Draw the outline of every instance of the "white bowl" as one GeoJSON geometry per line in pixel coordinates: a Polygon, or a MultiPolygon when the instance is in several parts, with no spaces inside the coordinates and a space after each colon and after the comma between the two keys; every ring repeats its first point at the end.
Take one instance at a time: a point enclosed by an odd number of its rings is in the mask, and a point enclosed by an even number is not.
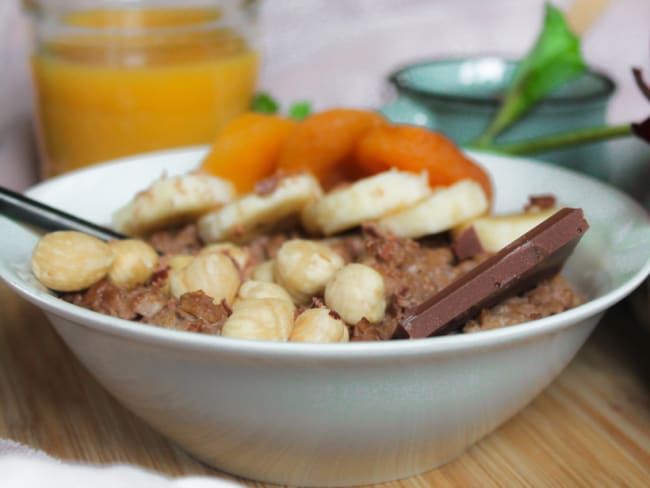
{"type": "MultiPolygon", "coordinates": [[[[606,309],[630,293],[650,273],[650,222],[645,211],[622,193],[591,179],[554,167],[520,159],[472,154],[491,171],[496,185],[496,211],[519,210],[530,194],[554,192],[562,204],[583,207],[591,227],[567,265],[564,276],[591,298],[586,304],[555,316],[517,326],[472,334],[406,341],[320,345],[245,341],[158,328],[101,315],[61,301],[36,284],[29,271],[30,254],[38,234],[5,218],[0,218],[0,275],[21,295],[43,309],[62,338],[93,375],[126,407],[202,460],[225,471],[256,480],[292,485],[325,486],[375,483],[405,477],[445,464],[520,410],[557,376],[580,348],[606,309]]],[[[162,172],[181,173],[195,166],[204,152],[203,148],[146,155],[84,170],[43,183],[28,191],[30,196],[105,225],[113,211],[162,172]]]]}

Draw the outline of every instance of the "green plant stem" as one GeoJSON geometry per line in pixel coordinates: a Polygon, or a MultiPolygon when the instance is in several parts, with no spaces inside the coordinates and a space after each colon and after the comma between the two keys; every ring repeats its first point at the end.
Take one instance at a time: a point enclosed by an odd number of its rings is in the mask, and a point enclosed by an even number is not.
{"type": "MultiPolygon", "coordinates": [[[[495,120],[492,121],[488,127],[470,146],[478,148],[488,147],[492,147],[494,144],[494,139],[502,130],[506,128],[505,119],[501,111],[497,116],[495,120]]],[[[513,124],[516,121],[512,121],[513,124]]]]}
{"type": "Polygon", "coordinates": [[[598,127],[585,129],[554,135],[526,140],[518,142],[498,144],[490,143],[476,143],[470,146],[470,148],[515,155],[519,155],[537,153],[560,149],[571,146],[598,142],[615,138],[630,136],[632,132],[630,124],[622,124],[624,125],[598,127]]]}

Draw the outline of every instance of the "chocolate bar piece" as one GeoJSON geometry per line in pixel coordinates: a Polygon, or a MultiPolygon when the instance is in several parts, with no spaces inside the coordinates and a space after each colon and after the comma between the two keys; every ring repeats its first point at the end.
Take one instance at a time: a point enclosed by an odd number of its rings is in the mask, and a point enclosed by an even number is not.
{"type": "Polygon", "coordinates": [[[541,195],[533,195],[529,196],[529,203],[525,206],[524,211],[528,212],[534,209],[543,210],[551,208],[556,205],[556,199],[554,195],[550,194],[545,194],[541,195]]]}
{"type": "Polygon", "coordinates": [[[484,251],[481,241],[473,225],[470,226],[460,231],[454,240],[451,246],[453,252],[458,260],[464,260],[478,255],[484,251]]]}
{"type": "Polygon", "coordinates": [[[507,298],[530,289],[542,280],[557,274],[589,226],[585,219],[581,209],[565,208],[559,211],[455,281],[428,300],[410,310],[399,324],[393,336],[395,338],[422,338],[434,335],[444,335],[459,329],[469,320],[478,314],[482,309],[490,307],[507,298]]]}

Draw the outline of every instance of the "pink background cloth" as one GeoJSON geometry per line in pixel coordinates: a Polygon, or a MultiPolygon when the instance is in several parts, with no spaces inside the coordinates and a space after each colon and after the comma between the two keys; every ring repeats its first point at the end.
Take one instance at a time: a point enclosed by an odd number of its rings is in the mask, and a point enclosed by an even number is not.
{"type": "MultiPolygon", "coordinates": [[[[385,76],[398,66],[417,60],[453,55],[480,54],[498,54],[517,57],[525,53],[537,35],[543,14],[543,0],[335,0],[261,1],[260,18],[263,64],[260,87],[273,93],[285,104],[302,99],[312,100],[316,108],[340,106],[378,107],[389,100],[385,76]]],[[[2,0],[0,4],[0,142],[0,184],[21,190],[35,182],[35,153],[31,125],[31,110],[28,59],[28,22],[20,11],[18,0],[2,0]]],[[[646,0],[613,0],[606,12],[583,38],[583,52],[592,66],[611,75],[619,85],[608,111],[609,122],[616,123],[641,119],[648,115],[650,106],[635,87],[630,72],[631,66],[641,66],[650,72],[650,2],[646,0]]],[[[555,5],[566,8],[571,0],[555,0],[555,5]]]]}

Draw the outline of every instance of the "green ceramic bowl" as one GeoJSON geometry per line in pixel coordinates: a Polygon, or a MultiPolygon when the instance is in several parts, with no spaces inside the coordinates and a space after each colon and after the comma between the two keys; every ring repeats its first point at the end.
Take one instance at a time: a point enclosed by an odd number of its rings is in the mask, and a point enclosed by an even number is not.
{"type": "MultiPolygon", "coordinates": [[[[397,70],[390,75],[389,80],[396,90],[396,100],[380,109],[388,118],[396,122],[422,125],[442,132],[459,144],[466,145],[475,139],[486,127],[498,108],[504,93],[509,85],[517,62],[497,57],[468,57],[433,60],[412,64],[397,70]]],[[[578,79],[567,84],[544,100],[515,125],[500,136],[499,142],[518,141],[533,137],[559,133],[575,129],[602,125],[606,124],[606,108],[615,88],[614,82],[604,74],[590,71],[578,79]]],[[[606,180],[608,176],[606,143],[599,143],[537,155],[542,159],[564,165],[606,180]]]]}

